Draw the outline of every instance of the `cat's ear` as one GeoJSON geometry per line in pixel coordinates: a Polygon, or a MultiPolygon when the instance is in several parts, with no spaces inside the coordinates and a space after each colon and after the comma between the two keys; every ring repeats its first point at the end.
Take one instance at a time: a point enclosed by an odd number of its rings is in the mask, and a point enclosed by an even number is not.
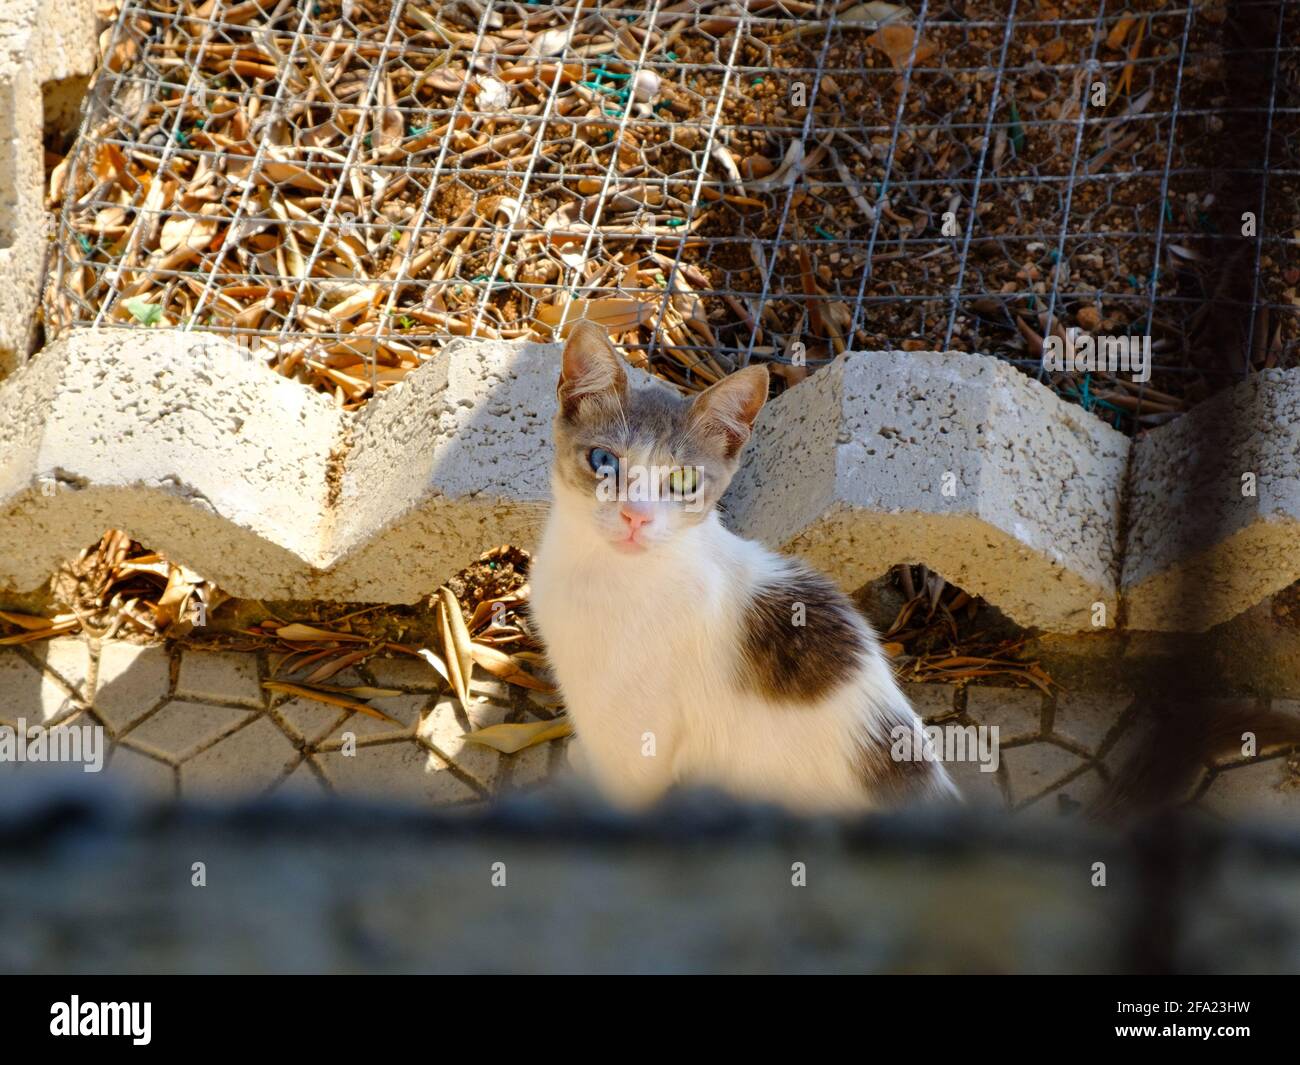
{"type": "Polygon", "coordinates": [[[609,340],[607,330],[596,322],[583,320],[574,323],[563,352],[562,367],[557,389],[561,412],[567,418],[574,417],[583,399],[595,397],[615,407],[623,404],[628,392],[627,376],[619,355],[609,340]]]}
{"type": "Polygon", "coordinates": [[[769,372],[765,364],[752,364],[722,379],[699,394],[692,403],[690,411],[691,425],[699,432],[721,438],[727,459],[734,458],[749,437],[754,421],[766,400],[769,386],[769,372]]]}

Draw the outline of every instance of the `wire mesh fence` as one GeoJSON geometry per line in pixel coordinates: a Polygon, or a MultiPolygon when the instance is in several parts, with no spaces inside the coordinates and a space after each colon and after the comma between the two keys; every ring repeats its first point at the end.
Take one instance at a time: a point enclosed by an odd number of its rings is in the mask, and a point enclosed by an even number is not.
{"type": "Polygon", "coordinates": [[[50,201],[62,211],[44,316],[54,334],[76,324],[213,330],[238,335],[261,359],[356,406],[402,377],[454,336],[553,338],[577,318],[596,318],[643,364],[686,389],[699,389],[749,360],[767,360],[787,385],[845,349],[974,350],[1011,361],[1126,430],[1167,421],[1225,381],[1264,367],[1293,365],[1300,345],[1300,5],[1289,1],[909,0],[908,5],[840,0],[566,0],[552,4],[503,0],[121,0],[75,146],[51,173],[50,201]],[[1154,368],[1149,381],[1095,367],[1053,369],[1043,346],[1084,335],[1149,336],[1154,368]]]}

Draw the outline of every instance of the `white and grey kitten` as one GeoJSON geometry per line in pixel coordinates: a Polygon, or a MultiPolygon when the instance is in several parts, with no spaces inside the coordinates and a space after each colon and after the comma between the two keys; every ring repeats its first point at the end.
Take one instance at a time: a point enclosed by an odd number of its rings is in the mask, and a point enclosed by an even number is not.
{"type": "Polygon", "coordinates": [[[531,572],[532,608],[576,731],[581,763],[607,797],[630,806],[652,802],[677,783],[708,785],[744,798],[773,801],[801,810],[853,810],[957,794],[944,768],[934,760],[894,760],[890,750],[901,731],[919,752],[922,725],[897,685],[869,625],[828,578],[798,562],[725,530],[715,510],[769,389],[767,367],[750,365],[688,400],[660,381],[631,387],[622,362],[601,326],[578,323],[564,349],[554,430],[553,504],[531,572]]]}

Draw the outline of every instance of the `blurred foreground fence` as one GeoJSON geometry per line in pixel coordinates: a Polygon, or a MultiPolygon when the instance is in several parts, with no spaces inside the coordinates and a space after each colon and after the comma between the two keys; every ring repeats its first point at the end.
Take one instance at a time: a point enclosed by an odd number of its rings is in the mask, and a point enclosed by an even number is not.
{"type": "Polygon", "coordinates": [[[478,813],[434,814],[369,805],[278,802],[236,807],[156,806],[74,790],[7,793],[0,805],[0,970],[15,972],[585,971],[1002,972],[1255,972],[1300,970],[1300,831],[1170,820],[1118,837],[1076,823],[1011,821],[969,810],[875,818],[854,823],[807,822],[695,795],[642,820],[627,819],[573,798],[521,799],[478,813]],[[1107,886],[1093,884],[1103,863],[1107,886]]]}

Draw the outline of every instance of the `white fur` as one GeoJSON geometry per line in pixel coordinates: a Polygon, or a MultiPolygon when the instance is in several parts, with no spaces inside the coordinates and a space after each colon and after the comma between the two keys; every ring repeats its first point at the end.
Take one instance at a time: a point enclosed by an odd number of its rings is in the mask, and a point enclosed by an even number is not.
{"type": "MultiPolygon", "coordinates": [[[[754,588],[789,565],[785,558],[725,530],[715,512],[696,524],[672,531],[638,554],[619,551],[610,544],[608,524],[580,494],[555,480],[555,500],[530,574],[532,614],[538,624],[576,730],[582,764],[609,798],[631,805],[651,803],[677,782],[716,786],[744,798],[774,801],[801,810],[851,810],[874,805],[854,762],[861,741],[870,734],[889,744],[887,720],[918,722],[863,622],[871,650],[855,676],[816,704],[780,705],[737,686],[744,606],[754,588]]],[[[953,790],[940,766],[938,790],[953,790]]]]}

